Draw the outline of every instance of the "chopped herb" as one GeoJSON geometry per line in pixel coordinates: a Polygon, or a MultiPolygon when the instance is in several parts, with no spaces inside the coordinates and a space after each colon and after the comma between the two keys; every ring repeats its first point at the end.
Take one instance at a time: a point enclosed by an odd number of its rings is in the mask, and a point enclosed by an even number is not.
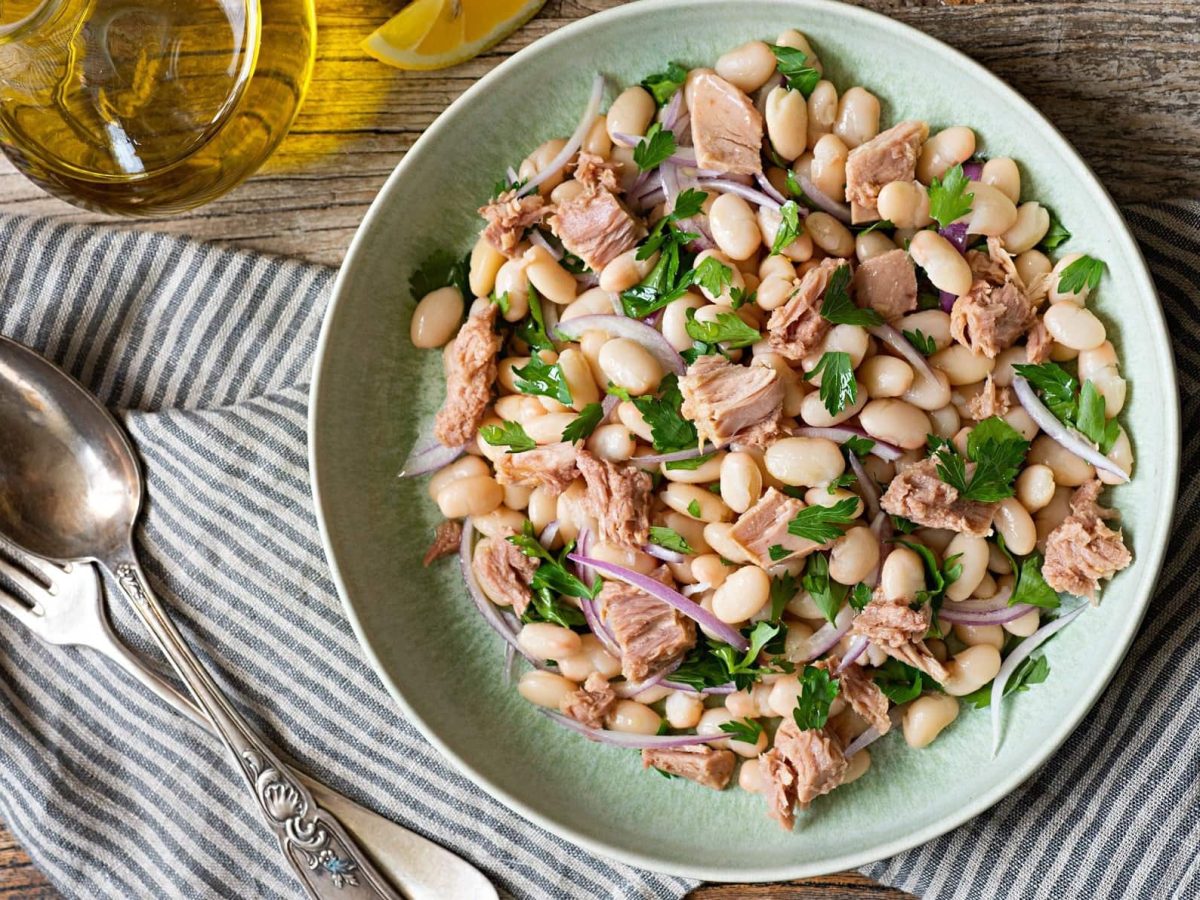
{"type": "Polygon", "coordinates": [[[707,344],[722,344],[728,349],[736,349],[749,346],[761,340],[760,332],[745,323],[735,312],[717,312],[715,321],[696,321],[695,310],[688,308],[685,326],[687,334],[695,340],[707,344]]]}
{"type": "Polygon", "coordinates": [[[668,527],[660,526],[651,526],[649,530],[649,539],[651,543],[672,551],[690,555],[696,552],[678,532],[668,527]]]}
{"type": "Polygon", "coordinates": [[[567,569],[565,562],[568,554],[574,550],[575,542],[569,542],[556,556],[539,543],[534,533],[532,524],[526,520],[522,533],[509,536],[507,540],[528,557],[538,560],[540,564],[531,581],[533,603],[526,613],[526,621],[548,621],[568,627],[579,626],[587,624],[582,614],[577,608],[562,601],[556,594],[585,599],[595,599],[602,586],[602,581],[598,577],[590,588],[567,569]]]}
{"type": "Polygon", "coordinates": [[[584,406],[577,418],[567,425],[562,432],[562,440],[571,443],[584,440],[594,432],[604,415],[603,409],[600,403],[593,402],[584,406]]]}
{"type": "Polygon", "coordinates": [[[894,542],[910,549],[921,557],[926,573],[926,589],[918,592],[915,601],[917,608],[927,603],[931,606],[933,614],[931,632],[936,636],[940,636],[940,630],[937,621],[937,616],[944,598],[945,590],[961,576],[962,566],[959,560],[962,554],[956,554],[945,559],[940,566],[932,551],[924,545],[898,539],[894,542]]]}
{"type": "Polygon", "coordinates": [[[1060,274],[1058,284],[1058,290],[1062,293],[1078,293],[1084,289],[1093,290],[1099,285],[1106,267],[1104,262],[1087,255],[1083,255],[1068,265],[1060,274]]]}
{"type": "Polygon", "coordinates": [[[850,487],[857,482],[857,477],[853,471],[847,471],[831,481],[827,487],[827,494],[834,495],[838,490],[850,487]]]}
{"type": "Polygon", "coordinates": [[[633,399],[628,390],[610,382],[606,389],[606,393],[627,402],[632,402],[633,399]]]}
{"type": "Polygon", "coordinates": [[[810,207],[814,206],[811,201],[806,195],[796,176],[794,171],[784,166],[785,172],[785,185],[790,196],[803,202],[805,206],[810,207]]]}
{"type": "Polygon", "coordinates": [[[923,310],[941,309],[941,303],[940,298],[937,294],[927,293],[919,293],[917,303],[918,310],[925,311],[923,310]]]}
{"type": "Polygon", "coordinates": [[[703,191],[689,189],[682,192],[676,200],[674,209],[656,224],[636,255],[639,260],[649,259],[655,252],[660,252],[659,260],[641,283],[623,292],[621,298],[625,314],[632,318],[644,318],[681,296],[692,283],[692,273],[684,264],[684,245],[698,237],[697,233],[681,231],[676,224],[698,214],[707,196],[703,191]]]}
{"type": "Polygon", "coordinates": [[[510,301],[508,292],[498,295],[493,291],[489,297],[489,301],[499,307],[502,316],[507,316],[510,310],[510,301]]]}
{"type": "Polygon", "coordinates": [[[685,684],[698,690],[724,685],[732,682],[740,689],[744,689],[767,674],[771,674],[778,670],[771,667],[758,666],[757,662],[759,655],[779,636],[785,633],[782,625],[763,621],[756,624],[751,631],[744,629],[742,633],[748,638],[749,650],[743,654],[730,645],[709,638],[702,644],[698,643],[686,656],[683,663],[671,674],[671,681],[685,684]]]}
{"type": "Polygon", "coordinates": [[[694,424],[681,414],[682,396],[678,386],[677,375],[670,373],[661,381],[658,398],[646,396],[634,398],[633,402],[651,429],[653,447],[661,453],[677,452],[697,446],[699,440],[694,424]]]}
{"type": "Polygon", "coordinates": [[[893,530],[902,534],[912,534],[921,526],[904,517],[891,514],[890,518],[893,530]]]}
{"type": "Polygon", "coordinates": [[[935,219],[943,229],[971,212],[975,194],[966,192],[970,181],[965,175],[961,164],[956,164],[940,178],[934,178],[929,189],[930,207],[930,216],[935,219]]]}
{"type": "Polygon", "coordinates": [[[701,508],[697,500],[693,499],[688,504],[686,508],[689,515],[695,518],[699,519],[701,515],[701,508]]]}
{"type": "Polygon", "coordinates": [[[768,549],[769,556],[772,561],[777,562],[783,560],[793,553],[781,544],[773,544],[768,549]]]}
{"type": "Polygon", "coordinates": [[[1112,448],[1120,434],[1120,427],[1116,419],[1106,419],[1106,400],[1091,380],[1086,380],[1082,386],[1079,398],[1079,410],[1075,423],[1077,429],[1086,437],[1098,446],[1102,453],[1107,454],[1112,448]]]}
{"type": "Polygon", "coordinates": [[[802,50],[778,45],[768,45],[776,58],[778,71],[783,76],[787,89],[800,91],[805,98],[809,97],[821,79],[821,73],[807,64],[808,56],[802,50]]]}
{"type": "Polygon", "coordinates": [[[525,342],[533,351],[544,350],[554,350],[554,345],[546,330],[540,298],[531,284],[528,288],[528,298],[529,314],[518,323],[514,330],[514,335],[519,339],[525,342]]]}
{"type": "MultiPolygon", "coordinates": [[[[918,698],[925,687],[924,681],[925,677],[920,670],[892,658],[888,658],[883,665],[875,669],[872,677],[876,684],[892,703],[899,705],[918,698]]],[[[930,678],[928,687],[937,687],[930,678]]]]}
{"type": "Polygon", "coordinates": [[[764,732],[762,725],[754,719],[746,718],[739,720],[734,720],[720,724],[720,730],[730,734],[733,739],[750,744],[757,744],[759,738],[764,732]]]}
{"type": "Polygon", "coordinates": [[[951,442],[931,434],[927,439],[940,479],[955,488],[963,499],[985,502],[994,502],[1013,495],[1013,484],[1030,444],[1001,418],[993,416],[978,423],[969,435],[967,458],[962,457],[951,442]],[[977,464],[969,482],[966,473],[966,464],[968,460],[977,464]]]}
{"type": "Polygon", "coordinates": [[[805,374],[804,379],[811,380],[819,375],[821,379],[819,390],[819,396],[830,415],[836,416],[849,406],[853,406],[857,401],[857,384],[850,355],[844,351],[826,351],[811,372],[805,374]]]}
{"type": "MultiPolygon", "coordinates": [[[[1016,692],[1028,690],[1029,686],[1045,682],[1050,672],[1049,664],[1044,655],[1027,658],[1019,664],[1005,685],[1004,693],[1005,697],[1016,692]]],[[[962,697],[962,700],[977,709],[990,707],[993,684],[989,683],[981,688],[962,697]]]]}
{"type": "Polygon", "coordinates": [[[714,297],[719,297],[724,293],[726,288],[732,284],[733,278],[733,272],[732,268],[722,263],[716,257],[707,257],[692,271],[691,282],[698,285],[714,297]]]}
{"type": "Polygon", "coordinates": [[[902,335],[924,356],[928,357],[937,351],[937,347],[935,339],[930,336],[926,335],[919,329],[912,331],[902,331],[902,335]]]}
{"type": "Polygon", "coordinates": [[[431,254],[418,268],[409,279],[410,294],[415,302],[433,291],[448,286],[456,286],[464,298],[472,296],[469,285],[469,266],[470,254],[458,256],[448,251],[441,250],[431,254]]]}
{"type": "Polygon", "coordinates": [[[1104,397],[1089,379],[1080,389],[1078,381],[1059,365],[1049,362],[1035,365],[1014,363],[1013,370],[1041,392],[1043,402],[1062,423],[1079,431],[1084,437],[1097,445],[1103,453],[1108,453],[1120,435],[1120,428],[1116,419],[1107,420],[1104,397]]]}
{"type": "Polygon", "coordinates": [[[771,617],[770,621],[776,622],[780,620],[787,605],[796,595],[798,588],[795,577],[791,573],[786,572],[772,579],[770,589],[771,617]]]}
{"type": "Polygon", "coordinates": [[[569,407],[573,401],[567,384],[559,364],[548,364],[538,356],[534,355],[524,367],[513,369],[517,391],[525,394],[547,396],[569,407]]]}
{"type": "Polygon", "coordinates": [[[802,730],[822,729],[828,721],[831,704],[838,694],[839,682],[825,669],[806,665],[800,677],[801,690],[792,714],[796,725],[802,730]]]}
{"type": "Polygon", "coordinates": [[[861,582],[855,585],[848,598],[851,607],[857,612],[861,612],[870,602],[872,598],[872,589],[865,584],[861,582]]]}
{"type": "Polygon", "coordinates": [[[831,580],[829,576],[828,561],[824,554],[814,553],[808,557],[806,568],[802,581],[803,586],[825,618],[832,623],[841,609],[848,592],[848,587],[831,580]]]}
{"type": "Polygon", "coordinates": [[[856,233],[860,236],[879,230],[895,230],[895,224],[888,220],[877,220],[856,233]]]}
{"type": "Polygon", "coordinates": [[[730,679],[743,688],[765,671],[757,666],[758,657],[765,647],[778,635],[783,633],[784,628],[781,624],[759,621],[748,633],[743,629],[743,634],[748,638],[749,648],[744,654],[739,655],[739,651],[727,644],[719,643],[710,651],[724,663],[730,679]]]}
{"type": "Polygon", "coordinates": [[[875,440],[865,437],[855,435],[848,438],[842,445],[845,450],[861,458],[867,454],[876,444],[875,440]]]}
{"type": "Polygon", "coordinates": [[[678,62],[671,61],[664,72],[652,74],[643,80],[641,84],[654,98],[659,107],[665,107],[677,90],[681,88],[687,79],[688,69],[678,62]]]}
{"type": "Polygon", "coordinates": [[[780,209],[781,223],[772,244],[771,255],[778,255],[794,241],[798,238],[802,230],[799,212],[799,206],[795,200],[787,200],[780,209]]]}
{"type": "Polygon", "coordinates": [[[494,183],[491,193],[489,197],[489,202],[495,202],[503,194],[509,191],[518,191],[527,184],[528,179],[519,179],[514,182],[510,181],[507,175],[494,183]]]}
{"type": "Polygon", "coordinates": [[[676,152],[677,146],[673,132],[662,128],[661,123],[655,122],[649,129],[644,137],[634,149],[633,158],[640,171],[647,171],[656,167],[676,152]]]}
{"type": "Polygon", "coordinates": [[[841,536],[843,527],[851,524],[855,521],[859,501],[855,496],[841,500],[829,507],[814,505],[802,509],[788,524],[788,533],[821,544],[834,540],[841,536]]]}
{"type": "Polygon", "coordinates": [[[1024,558],[1018,566],[1014,564],[1013,569],[1018,578],[1013,592],[1008,605],[1027,604],[1050,610],[1057,609],[1060,604],[1060,597],[1046,582],[1041,572],[1043,559],[1040,553],[1034,552],[1024,558]]]}
{"type": "Polygon", "coordinates": [[[1039,246],[1047,250],[1053,250],[1071,238],[1071,234],[1062,223],[1054,211],[1048,208],[1050,225],[1039,246]]]}
{"type": "Polygon", "coordinates": [[[756,301],[757,295],[757,289],[747,294],[744,289],[735,287],[730,290],[731,308],[736,310],[747,304],[752,304],[756,301]]]}
{"type": "Polygon", "coordinates": [[[541,568],[534,574],[532,596],[532,602],[521,619],[525,622],[548,622],[568,628],[586,625],[586,619],[578,608],[564,601],[556,595],[555,591],[539,583],[538,573],[543,570],[541,568]]]}
{"type": "Polygon", "coordinates": [[[848,291],[851,279],[851,272],[848,264],[838,267],[830,277],[825,291],[820,313],[823,318],[832,323],[870,327],[883,324],[884,320],[876,310],[869,308],[858,308],[850,298],[848,291]]]}
{"type": "Polygon", "coordinates": [[[502,420],[502,425],[486,425],[481,427],[480,434],[489,445],[496,446],[509,446],[508,453],[512,454],[536,449],[536,442],[529,436],[519,422],[502,420]]]}
{"type": "Polygon", "coordinates": [[[688,459],[669,461],[664,464],[667,470],[678,470],[695,471],[714,457],[714,453],[709,453],[688,459]]]}

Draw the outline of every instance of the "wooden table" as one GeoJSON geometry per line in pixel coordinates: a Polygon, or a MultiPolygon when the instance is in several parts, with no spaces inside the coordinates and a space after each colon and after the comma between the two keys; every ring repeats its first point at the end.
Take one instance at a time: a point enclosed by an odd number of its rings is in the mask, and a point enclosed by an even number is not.
{"type": "MultiPolygon", "coordinates": [[[[856,4],[883,11],[971,54],[1031,99],[1074,143],[1120,203],[1200,193],[1200,3],[1191,0],[860,0],[856,4]]],[[[386,0],[317,0],[320,29],[320,55],[310,95],[293,131],[263,172],[226,198],[185,216],[143,222],[140,227],[183,233],[335,265],[340,262],[356,226],[383,181],[420,133],[452,100],[505,57],[568,21],[621,4],[622,0],[552,0],[527,27],[484,56],[446,72],[401,74],[369,59],[357,48],[360,40],[400,5],[386,0]]],[[[765,898],[776,900],[894,900],[908,896],[850,873],[786,885],[705,887],[693,894],[694,900],[765,898]]],[[[85,223],[104,219],[51,199],[0,162],[0,202],[5,210],[85,223]]],[[[7,831],[0,826],[0,898],[27,900],[57,896],[7,831]]]]}

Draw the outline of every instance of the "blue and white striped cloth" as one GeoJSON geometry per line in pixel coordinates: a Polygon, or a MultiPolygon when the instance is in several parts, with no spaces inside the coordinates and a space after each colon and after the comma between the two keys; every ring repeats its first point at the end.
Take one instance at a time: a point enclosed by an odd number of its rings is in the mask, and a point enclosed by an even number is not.
{"type": "MultiPolygon", "coordinates": [[[[519,818],[449,767],[402,717],[364,661],[327,575],[308,493],[305,422],[310,365],[332,272],[327,269],[149,234],[0,216],[0,331],[55,359],[121,415],[146,463],[149,502],[138,538],[151,579],[230,695],[269,739],[298,752],[298,763],[332,787],[467,857],[512,896],[524,898],[681,898],[695,883],[639,870],[590,855],[519,818]]],[[[0,629],[0,814],[63,895],[82,898],[272,898],[300,896],[215,742],[97,655],[47,646],[16,626],[0,629]]],[[[1200,606],[1187,578],[1200,531],[1200,482],[1186,480],[1161,594],[1132,653],[1098,707],[1050,764],[1008,799],[962,828],[920,848],[864,869],[873,878],[928,896],[964,898],[1145,897],[1178,900],[1200,896],[1200,606]]],[[[1200,203],[1136,207],[1130,214],[1155,273],[1173,327],[1181,372],[1186,458],[1200,463],[1200,324],[1200,203]]],[[[117,626],[140,647],[148,646],[124,604],[115,603],[117,626]]]]}

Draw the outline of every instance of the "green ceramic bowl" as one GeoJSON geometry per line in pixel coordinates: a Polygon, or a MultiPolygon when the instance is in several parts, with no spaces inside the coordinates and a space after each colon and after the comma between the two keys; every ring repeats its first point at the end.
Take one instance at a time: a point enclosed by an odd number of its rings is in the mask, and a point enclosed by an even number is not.
{"type": "Polygon", "coordinates": [[[1178,467],[1177,401],[1171,355],[1157,298],[1139,251],[1107,194],[1069,145],[1029,103],[968,58],[909,27],[852,6],[814,0],[646,0],[579,21],[537,42],[486,76],[439,118],[398,166],[368,212],[339,275],[318,352],[311,408],[312,478],[327,552],[339,590],[365,652],[402,709],[454,765],[519,813],[582,846],[636,865],[711,880],[776,880],[831,872],[889,856],[948,831],[1001,799],[1051,756],[1094,703],[1123,657],[1146,608],[1166,544],[1178,467]],[[1025,194],[1053,207],[1075,236],[1067,247],[1105,259],[1109,272],[1094,302],[1121,351],[1132,389],[1123,419],[1137,446],[1137,478],[1116,493],[1136,562],[1105,589],[1103,607],[1090,611],[1049,646],[1050,680],[1007,703],[1007,738],[997,759],[991,759],[988,714],[966,710],[931,748],[914,752],[895,734],[872,747],[873,766],[861,780],[817,801],[791,834],[766,817],[762,799],[734,789],[721,793],[644,773],[636,753],[594,745],[550,723],[501,682],[502,644],[478,618],[452,563],[424,570],[419,562],[439,515],[422,482],[397,480],[402,459],[444,395],[440,353],[410,347],[408,277],[432,250],[469,248],[480,226],[474,211],[503,171],[543,140],[572,131],[596,70],[616,85],[634,83],[672,59],[709,66],[721,52],[749,39],[769,39],[793,25],[808,34],[837,86],[866,85],[882,99],[885,124],[916,116],[938,127],[964,123],[976,129],[986,154],[1011,156],[1022,162],[1025,194]]]}

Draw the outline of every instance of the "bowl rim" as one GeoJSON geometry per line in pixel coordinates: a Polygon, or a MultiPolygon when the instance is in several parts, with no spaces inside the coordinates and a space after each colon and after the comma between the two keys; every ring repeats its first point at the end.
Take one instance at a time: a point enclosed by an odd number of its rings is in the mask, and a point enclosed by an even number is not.
{"type": "Polygon", "coordinates": [[[1161,303],[1141,249],[1111,196],[1085,161],[1054,124],[1012,87],[961,51],[920,30],[875,11],[830,0],[756,0],[757,4],[789,11],[811,9],[860,20],[884,37],[895,36],[954,58],[978,79],[1048,130],[1051,142],[1079,168],[1081,184],[1101,201],[1097,204],[1115,240],[1126,243],[1135,263],[1130,274],[1143,294],[1156,300],[1149,308],[1152,339],[1158,346],[1164,390],[1173,401],[1164,412],[1165,460],[1158,479],[1168,501],[1159,507],[1148,545],[1151,549],[1138,561],[1143,575],[1132,591],[1136,604],[1089,690],[1044,741],[1043,746],[989,789],[973,797],[952,815],[944,816],[891,841],[805,863],[783,863],[767,868],[665,863],[652,855],[596,840],[546,816],[473,769],[417,715],[380,660],[358,616],[338,563],[327,522],[321,484],[321,392],[332,325],[350,270],[375,221],[424,144],[432,142],[456,110],[472,98],[489,90],[533,52],[579,38],[618,19],[656,14],[663,9],[726,5],[728,0],[642,0],[593,14],[564,26],[522,48],[477,81],[440,114],[403,157],[381,187],[352,238],[333,285],[314,356],[307,429],[311,489],[322,546],[342,605],[368,662],[403,713],[453,766],[492,796],[533,823],[588,850],[631,865],[677,876],[720,882],[769,882],[812,877],[862,866],[909,850],[955,829],[1005,798],[1053,755],[1091,711],[1126,656],[1147,611],[1164,558],[1177,497],[1180,459],[1178,389],[1174,360],[1161,303]]]}

